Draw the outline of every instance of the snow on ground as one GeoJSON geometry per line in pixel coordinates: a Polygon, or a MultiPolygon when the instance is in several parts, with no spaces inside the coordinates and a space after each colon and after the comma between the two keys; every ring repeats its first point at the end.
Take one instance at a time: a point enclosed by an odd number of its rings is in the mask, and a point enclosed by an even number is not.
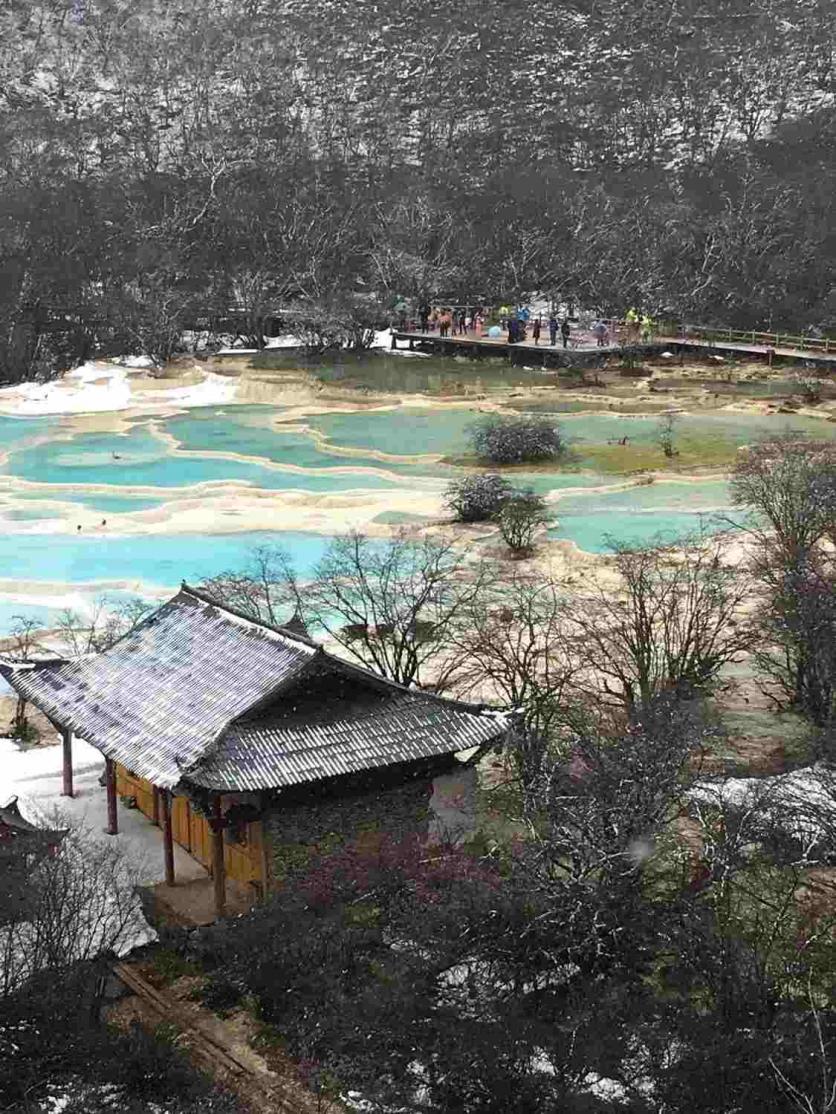
{"type": "Polygon", "coordinates": [[[836,772],[819,763],[811,767],[804,767],[785,774],[762,778],[732,778],[719,782],[700,782],[690,790],[689,795],[695,801],[706,804],[756,810],[765,820],[779,826],[790,835],[806,843],[832,839],[836,831],[836,772]]]}
{"type": "Polygon", "coordinates": [[[128,409],[134,405],[126,368],[88,363],[67,373],[64,378],[44,383],[23,383],[0,390],[0,409],[22,416],[35,416],[55,414],[88,413],[128,409]]]}
{"type": "Polygon", "coordinates": [[[186,387],[176,385],[166,388],[164,380],[160,381],[160,387],[152,392],[134,390],[136,370],[151,366],[146,357],[125,357],[116,362],[92,361],[70,371],[62,378],[45,383],[24,383],[0,389],[0,412],[28,417],[35,416],[101,413],[160,406],[197,407],[226,404],[234,400],[237,388],[236,380],[209,372],[205,372],[201,382],[186,387]]]}
{"type": "MultiPolygon", "coordinates": [[[[62,797],[62,747],[58,745],[36,747],[23,750],[11,739],[0,737],[0,804],[6,804],[11,797],[18,796],[20,809],[25,818],[41,826],[54,826],[58,814],[85,826],[92,836],[108,842],[114,841],[125,854],[126,867],[142,886],[164,881],[163,833],[138,810],[118,806],[119,835],[106,835],[107,815],[106,793],[99,780],[104,770],[104,759],[100,752],[82,740],[75,738],[73,744],[74,798],[62,797]]],[[[206,870],[175,843],[175,876],[180,883],[207,877],[206,870]]],[[[143,920],[141,929],[124,945],[123,952],[157,938],[155,931],[143,920]]]]}

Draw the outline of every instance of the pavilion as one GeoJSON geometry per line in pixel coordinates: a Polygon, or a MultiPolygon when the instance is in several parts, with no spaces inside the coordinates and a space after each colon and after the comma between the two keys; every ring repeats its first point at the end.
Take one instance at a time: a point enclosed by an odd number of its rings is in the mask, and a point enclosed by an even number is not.
{"type": "Polygon", "coordinates": [[[262,897],[270,891],[276,839],[285,822],[292,824],[298,841],[299,815],[317,817],[318,801],[351,800],[355,816],[357,793],[380,799],[376,818],[385,828],[396,790],[407,783],[419,785],[451,768],[458,753],[500,743],[510,726],[504,714],[408,689],[365,669],[341,660],[310,639],[297,623],[278,628],[242,615],[183,583],[181,591],[105,651],[77,658],[29,662],[0,661],[0,673],[22,697],[39,707],[60,732],[63,740],[63,794],[73,794],[72,739],[76,734],[104,754],[109,833],[118,832],[117,799],[140,809],[163,830],[166,884],[175,885],[173,842],[182,844],[212,875],[216,916],[225,912],[227,877],[251,885],[262,897]]]}

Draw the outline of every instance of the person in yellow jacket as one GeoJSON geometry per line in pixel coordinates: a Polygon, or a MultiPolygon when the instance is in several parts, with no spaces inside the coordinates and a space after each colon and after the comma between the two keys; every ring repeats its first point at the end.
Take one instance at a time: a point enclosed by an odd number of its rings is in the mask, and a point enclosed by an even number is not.
{"type": "Polygon", "coordinates": [[[643,342],[649,342],[652,338],[654,323],[653,319],[650,315],[645,313],[641,319],[641,334],[643,342]]]}
{"type": "Polygon", "coordinates": [[[634,343],[638,340],[639,330],[639,317],[635,307],[630,307],[625,314],[624,323],[625,321],[625,338],[628,343],[634,343]]]}

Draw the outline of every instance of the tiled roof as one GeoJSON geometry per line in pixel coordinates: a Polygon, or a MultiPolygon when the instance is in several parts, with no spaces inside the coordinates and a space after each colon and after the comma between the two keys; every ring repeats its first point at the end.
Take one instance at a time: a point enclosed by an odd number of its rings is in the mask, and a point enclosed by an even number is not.
{"type": "Polygon", "coordinates": [[[397,763],[401,763],[470,749],[505,735],[508,726],[502,716],[461,710],[456,704],[411,693],[397,692],[389,699],[370,703],[364,710],[334,708],[331,715],[314,717],[296,714],[235,723],[225,732],[212,752],[189,777],[204,786],[228,790],[254,790],[295,785],[397,763]]]}
{"type": "Polygon", "coordinates": [[[56,721],[141,776],[164,788],[174,787],[229,723],[301,672],[318,652],[310,642],[240,617],[207,601],[186,588],[108,650],[71,661],[0,667],[14,688],[56,721]]]}
{"type": "Polygon", "coordinates": [[[268,626],[243,617],[184,585],[182,591],[107,651],[74,660],[20,665],[0,661],[0,671],[17,690],[52,718],[134,772],[163,788],[172,788],[185,778],[201,786],[226,791],[277,788],[468,749],[502,736],[508,727],[504,717],[469,705],[412,692],[365,669],[333,657],[300,632],[268,626]]]}

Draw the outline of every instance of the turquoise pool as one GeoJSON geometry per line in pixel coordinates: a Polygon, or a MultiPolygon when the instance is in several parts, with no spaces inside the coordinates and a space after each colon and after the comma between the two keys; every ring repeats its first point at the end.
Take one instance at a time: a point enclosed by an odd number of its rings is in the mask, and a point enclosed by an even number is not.
{"type": "MultiPolygon", "coordinates": [[[[276,406],[215,406],[167,417],[138,419],[123,433],[75,432],[61,418],[0,418],[0,449],[7,455],[2,467],[0,579],[76,586],[87,593],[121,582],[136,592],[174,590],[183,578],[194,581],[245,565],[254,545],[279,544],[289,550],[302,577],[311,570],[330,541],[324,534],[247,529],[238,533],[128,535],[119,531],[118,514],[150,509],[184,497],[203,499],[211,513],[215,491],[207,484],[241,484],[272,492],[351,493],[401,491],[401,499],[389,509],[374,506],[374,521],[385,526],[424,521],[422,506],[411,507],[411,493],[436,493],[462,471],[423,459],[428,454],[458,456],[468,450],[467,427],[481,416],[476,407],[447,409],[423,407],[316,415],[294,426],[281,424],[286,411],[276,406]],[[68,507],[83,507],[109,519],[108,529],[69,534],[47,532],[54,520],[68,513],[68,507]],[[375,452],[415,458],[391,463],[375,458],[375,452]],[[16,489],[17,478],[40,486],[16,489]]],[[[624,477],[567,471],[510,473],[512,483],[555,495],[553,538],[569,539],[590,552],[605,551],[608,535],[630,543],[691,532],[702,521],[720,528],[729,500],[725,482],[714,479],[689,484],[667,481],[624,489],[624,477]]],[[[788,416],[724,414],[684,416],[677,429],[741,444],[788,427],[826,436],[836,435],[836,426],[788,416]]],[[[618,414],[574,414],[558,418],[571,444],[593,446],[624,435],[639,443],[656,439],[659,417],[635,417],[618,414]]],[[[0,633],[23,607],[0,599],[0,633]]],[[[265,522],[269,522],[270,500],[265,500],[265,522]]]]}
{"type": "MultiPolygon", "coordinates": [[[[468,426],[488,415],[476,409],[437,410],[411,407],[387,411],[336,413],[312,417],[308,423],[336,447],[365,448],[397,455],[441,454],[454,456],[469,452],[468,426]]],[[[715,437],[727,444],[740,445],[790,429],[821,437],[836,437],[833,425],[813,419],[784,415],[765,415],[738,413],[680,415],[675,430],[678,436],[715,437]]],[[[617,413],[555,414],[555,423],[561,426],[570,445],[604,444],[627,435],[635,444],[652,444],[658,439],[659,415],[639,416],[617,413]]]]}
{"type": "Polygon", "coordinates": [[[560,499],[556,507],[557,525],[549,531],[550,538],[573,541],[586,552],[607,552],[610,539],[631,544],[642,544],[660,537],[668,541],[693,533],[696,529],[721,530],[730,528],[729,518],[735,519],[726,483],[717,479],[695,483],[660,482],[612,492],[599,492],[582,495],[568,495],[560,499]]]}
{"type": "Polygon", "coordinates": [[[300,576],[308,574],[323,554],[330,538],[318,534],[258,531],[219,535],[59,536],[44,534],[0,535],[0,579],[33,580],[74,585],[136,583],[137,592],[143,586],[176,589],[182,580],[196,582],[225,570],[239,569],[246,564],[254,548],[263,545],[281,546],[289,553],[300,576]]]}
{"type": "Polygon", "coordinates": [[[333,468],[372,467],[375,471],[361,473],[345,471],[326,474],[286,471],[252,462],[206,456],[179,453],[168,443],[145,426],[137,425],[124,434],[85,434],[13,449],[0,472],[35,483],[133,487],[177,488],[212,482],[239,482],[270,490],[340,491],[389,488],[401,481],[381,473],[392,470],[376,461],[340,458],[317,452],[309,437],[300,434],[284,435],[263,431],[273,440],[275,462],[304,467],[333,468]]]}

